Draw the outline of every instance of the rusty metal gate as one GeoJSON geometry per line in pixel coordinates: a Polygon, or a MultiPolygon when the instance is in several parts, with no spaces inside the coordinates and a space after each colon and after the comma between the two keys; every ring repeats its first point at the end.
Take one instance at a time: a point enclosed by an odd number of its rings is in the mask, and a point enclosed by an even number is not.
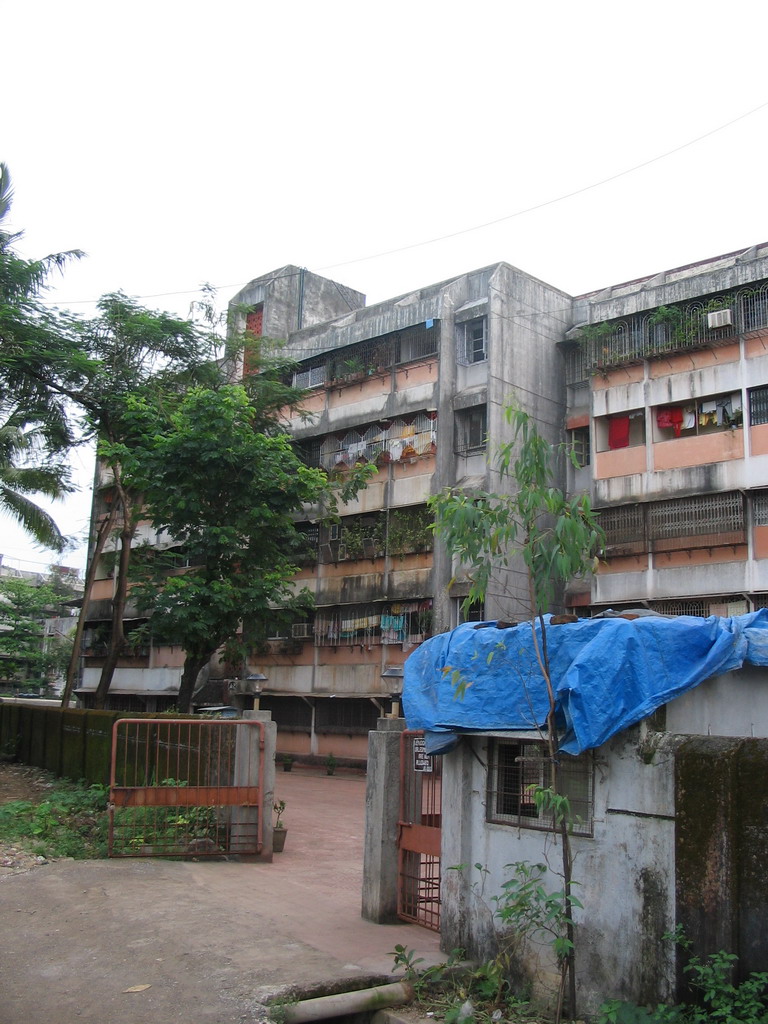
{"type": "Polygon", "coordinates": [[[125,857],[254,855],[261,852],[264,764],[264,725],[257,720],[120,719],[113,726],[110,790],[108,856],[125,857]]]}
{"type": "Polygon", "coordinates": [[[401,736],[400,816],[398,834],[398,916],[404,920],[414,922],[434,930],[440,930],[440,865],[442,757],[426,754],[423,732],[404,731],[401,736]]]}

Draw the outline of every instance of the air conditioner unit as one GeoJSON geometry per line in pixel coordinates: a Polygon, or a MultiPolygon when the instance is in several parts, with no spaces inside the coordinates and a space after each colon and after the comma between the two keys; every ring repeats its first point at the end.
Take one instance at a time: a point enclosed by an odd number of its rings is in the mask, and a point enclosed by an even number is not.
{"type": "Polygon", "coordinates": [[[311,622],[301,622],[292,624],[292,635],[293,639],[304,639],[311,638],[313,634],[313,627],[311,622]]]}
{"type": "Polygon", "coordinates": [[[716,310],[707,313],[707,323],[709,329],[713,329],[720,328],[732,325],[732,312],[729,308],[727,309],[716,310]]]}

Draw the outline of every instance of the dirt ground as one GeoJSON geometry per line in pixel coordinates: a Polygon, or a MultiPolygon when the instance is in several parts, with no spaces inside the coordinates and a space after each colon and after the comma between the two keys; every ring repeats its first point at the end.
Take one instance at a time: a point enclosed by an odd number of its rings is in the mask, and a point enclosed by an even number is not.
{"type": "MultiPolygon", "coordinates": [[[[240,1024],[266,1021],[266,1002],[275,995],[288,999],[379,984],[393,972],[392,951],[398,943],[436,963],[441,961],[438,934],[404,922],[381,926],[362,919],[360,912],[366,779],[295,772],[277,774],[275,796],[288,802],[288,843],[275,862],[122,860],[60,861],[40,865],[23,860],[17,851],[1,851],[11,863],[0,878],[0,933],[4,937],[0,964],[0,1024],[49,1024],[50,1020],[86,1024],[240,1024]]],[[[44,798],[51,780],[44,773],[17,765],[1,765],[0,798],[44,798]]]]}
{"type": "MultiPolygon", "coordinates": [[[[54,777],[49,773],[35,767],[0,761],[0,805],[14,801],[25,801],[37,803],[43,801],[54,784],[54,777]]],[[[0,879],[9,875],[29,871],[48,863],[46,859],[32,854],[18,846],[0,840],[0,879]]]]}

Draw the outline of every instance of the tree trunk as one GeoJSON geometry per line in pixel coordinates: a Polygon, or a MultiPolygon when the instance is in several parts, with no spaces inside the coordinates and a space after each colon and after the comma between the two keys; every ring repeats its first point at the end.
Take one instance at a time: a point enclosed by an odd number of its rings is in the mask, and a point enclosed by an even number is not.
{"type": "Polygon", "coordinates": [[[75,682],[81,654],[82,639],[99,559],[102,553],[108,537],[114,525],[118,507],[114,503],[109,515],[100,523],[97,533],[96,541],[88,567],[84,588],[83,601],[75,632],[72,651],[67,669],[65,686],[61,698],[61,708],[68,708],[75,682]]]}
{"type": "Polygon", "coordinates": [[[96,709],[103,709],[117,664],[125,646],[124,617],[127,602],[131,548],[137,525],[133,512],[134,505],[119,482],[119,473],[115,470],[115,484],[121,499],[123,510],[123,524],[120,534],[120,556],[116,582],[116,591],[112,603],[111,637],[107,654],[96,692],[94,701],[96,709]]]}
{"type": "Polygon", "coordinates": [[[205,651],[187,651],[180,683],[177,705],[178,711],[183,714],[192,713],[192,702],[195,686],[199,673],[203,669],[215,652],[215,648],[205,651]]]}

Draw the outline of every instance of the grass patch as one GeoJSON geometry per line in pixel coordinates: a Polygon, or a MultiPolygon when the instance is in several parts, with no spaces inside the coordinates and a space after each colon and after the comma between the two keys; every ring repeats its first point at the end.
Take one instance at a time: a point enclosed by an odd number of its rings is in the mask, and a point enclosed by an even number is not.
{"type": "Polygon", "coordinates": [[[92,859],[106,857],[108,822],[106,810],[108,791],[106,787],[58,780],[43,802],[12,801],[0,806],[0,841],[16,845],[37,856],[50,857],[71,857],[77,859],[92,859]]]}

